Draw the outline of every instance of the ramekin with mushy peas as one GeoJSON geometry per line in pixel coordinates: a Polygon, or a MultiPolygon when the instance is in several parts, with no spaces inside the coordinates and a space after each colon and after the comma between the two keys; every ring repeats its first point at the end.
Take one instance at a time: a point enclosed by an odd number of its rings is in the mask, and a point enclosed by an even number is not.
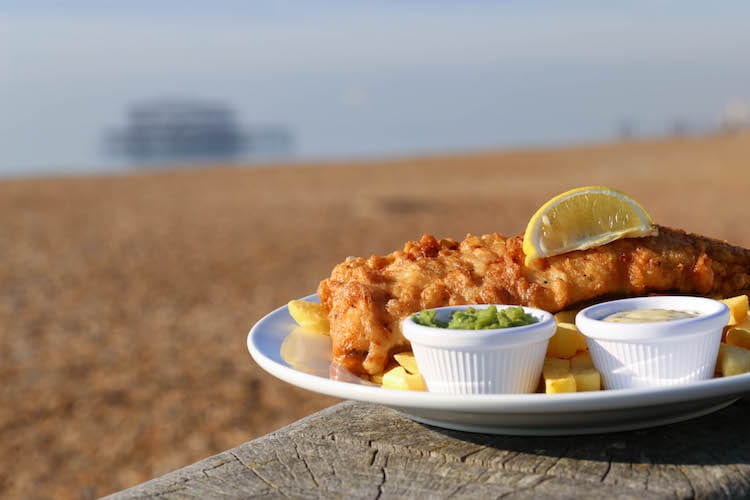
{"type": "Polygon", "coordinates": [[[713,376],[723,329],[729,318],[729,308],[722,302],[702,297],[684,296],[653,296],[617,300],[594,305],[581,310],[576,317],[576,325],[585,338],[595,366],[601,374],[605,389],[639,388],[678,385],[708,379],[713,376]]]}
{"type": "Polygon", "coordinates": [[[548,312],[536,308],[504,305],[459,305],[426,310],[408,317],[402,321],[403,334],[410,342],[420,371],[425,381],[428,391],[453,394],[479,394],[524,393],[534,392],[539,382],[548,342],[556,329],[554,317],[548,312]]]}

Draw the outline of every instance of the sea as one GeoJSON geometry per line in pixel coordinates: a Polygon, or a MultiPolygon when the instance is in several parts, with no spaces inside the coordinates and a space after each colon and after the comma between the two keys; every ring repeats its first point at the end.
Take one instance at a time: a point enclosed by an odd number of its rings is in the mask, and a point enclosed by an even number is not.
{"type": "Polygon", "coordinates": [[[135,0],[128,2],[9,0],[0,10],[0,177],[94,173],[107,174],[137,169],[234,163],[252,165],[461,153],[470,151],[561,146],[670,135],[696,134],[750,121],[750,29],[750,2],[723,2],[721,8],[701,1],[628,2],[627,6],[603,5],[599,2],[403,2],[219,2],[135,0]],[[145,107],[163,111],[164,103],[228,111],[231,118],[175,112],[137,119],[133,111],[145,107]],[[113,147],[112,137],[130,131],[129,147],[113,147]],[[226,137],[242,136],[241,146],[226,146],[226,137]]]}

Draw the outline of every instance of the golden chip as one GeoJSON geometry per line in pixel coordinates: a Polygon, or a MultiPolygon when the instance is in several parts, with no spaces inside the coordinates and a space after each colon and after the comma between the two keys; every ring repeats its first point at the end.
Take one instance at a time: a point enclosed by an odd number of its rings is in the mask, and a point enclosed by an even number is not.
{"type": "Polygon", "coordinates": [[[311,332],[329,335],[330,326],[327,315],[321,304],[313,302],[298,300],[293,300],[288,303],[288,310],[293,319],[304,329],[311,332]]]}
{"type": "Polygon", "coordinates": [[[384,372],[382,380],[382,387],[392,389],[403,390],[424,391],[425,387],[423,379],[421,375],[409,373],[400,365],[384,372]]]}
{"type": "Polygon", "coordinates": [[[722,343],[720,346],[716,369],[717,372],[724,376],[728,376],[737,375],[750,372],[750,350],[722,343]]]}
{"type": "Polygon", "coordinates": [[[748,312],[749,304],[747,295],[741,295],[721,300],[721,301],[729,307],[730,317],[728,324],[730,326],[736,325],[745,321],[748,316],[748,312]]]}
{"type": "Polygon", "coordinates": [[[568,323],[558,323],[555,334],[550,338],[547,349],[546,356],[556,358],[561,358],[568,359],[573,357],[577,352],[587,350],[587,346],[585,337],[578,330],[574,324],[568,323]]]}
{"type": "Polygon", "coordinates": [[[395,354],[393,357],[397,363],[403,367],[406,371],[412,374],[419,374],[420,372],[416,360],[412,351],[408,351],[395,354]]]}

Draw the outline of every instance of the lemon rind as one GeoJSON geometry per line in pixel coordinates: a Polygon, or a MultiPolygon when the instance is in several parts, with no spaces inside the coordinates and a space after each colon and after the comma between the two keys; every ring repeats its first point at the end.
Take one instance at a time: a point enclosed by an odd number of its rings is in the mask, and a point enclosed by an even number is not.
{"type": "Polygon", "coordinates": [[[553,197],[543,204],[532,216],[524,234],[522,249],[525,255],[525,264],[528,265],[538,259],[570,252],[576,250],[584,250],[606,244],[624,238],[651,236],[657,234],[650,215],[640,203],[621,191],[606,186],[592,185],[572,189],[553,197]],[[538,247],[531,242],[539,241],[539,232],[541,228],[542,215],[552,207],[561,203],[570,198],[584,194],[600,193],[614,196],[626,202],[635,209],[640,221],[637,228],[614,232],[583,245],[575,245],[567,248],[557,249],[554,253],[537,251],[538,247]]]}

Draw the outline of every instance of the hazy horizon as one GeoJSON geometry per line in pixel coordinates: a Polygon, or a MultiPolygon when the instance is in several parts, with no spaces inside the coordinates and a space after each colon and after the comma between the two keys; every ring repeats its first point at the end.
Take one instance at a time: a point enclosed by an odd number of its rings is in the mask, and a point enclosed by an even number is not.
{"type": "Polygon", "coordinates": [[[295,160],[326,158],[362,158],[606,141],[615,138],[626,123],[636,137],[662,135],[678,125],[699,130],[717,128],[726,107],[733,102],[750,102],[750,30],[746,29],[750,3],[731,2],[718,5],[695,2],[631,2],[621,9],[592,2],[524,4],[519,2],[456,4],[445,2],[356,3],[348,2],[150,2],[139,0],[118,6],[90,1],[5,3],[0,22],[0,176],[40,172],[105,171],[124,167],[124,163],[106,154],[101,143],[105,129],[124,125],[128,107],[135,102],[164,97],[216,100],[234,108],[244,127],[279,123],[295,133],[295,160]]]}

